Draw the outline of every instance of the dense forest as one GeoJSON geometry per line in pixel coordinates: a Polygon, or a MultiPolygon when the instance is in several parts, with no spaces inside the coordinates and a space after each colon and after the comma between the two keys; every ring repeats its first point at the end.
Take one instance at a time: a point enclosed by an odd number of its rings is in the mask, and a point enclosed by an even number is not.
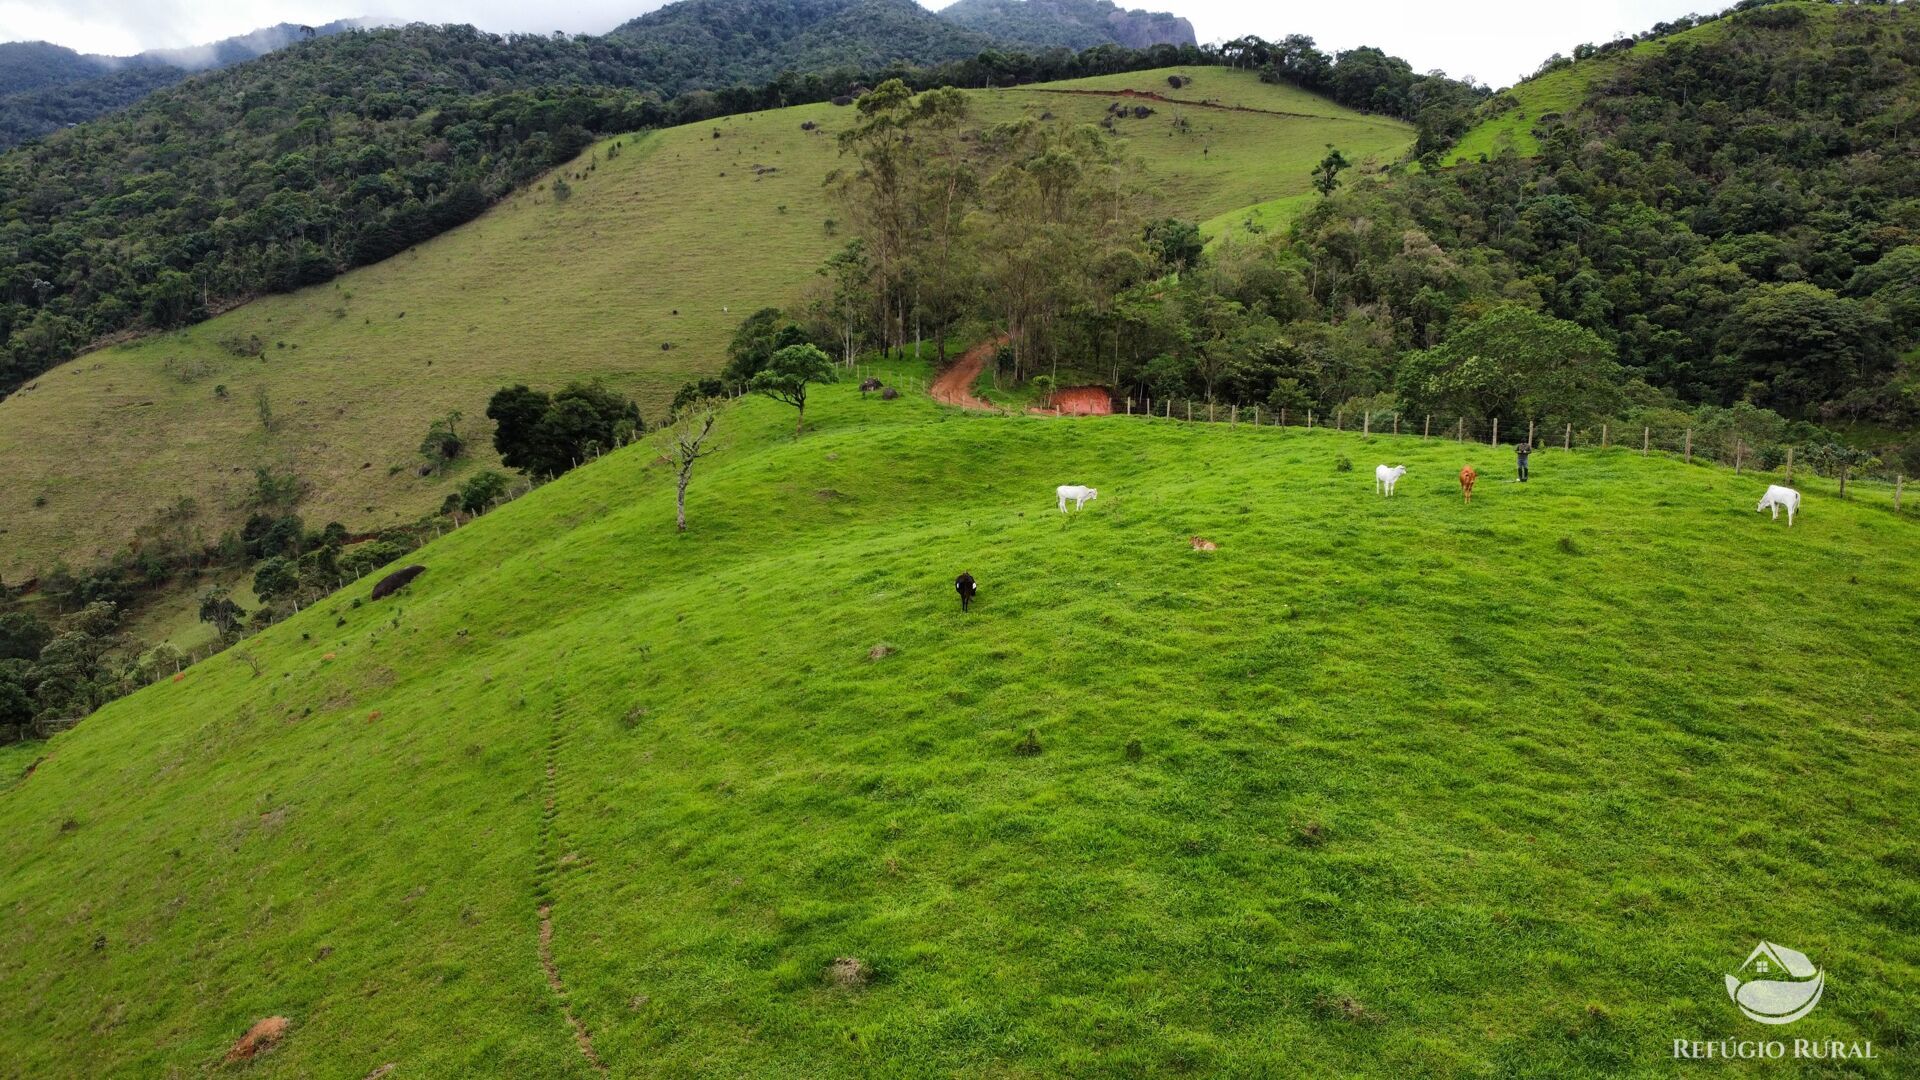
{"type": "Polygon", "coordinates": [[[1159,44],[1190,45],[1197,43],[1190,21],[1172,14],[1120,8],[1109,0],[959,0],[937,12],[940,18],[1002,41],[1019,41],[1038,47],[1061,47],[1079,50],[1110,42],[1132,48],[1144,48],[1159,44]]]}

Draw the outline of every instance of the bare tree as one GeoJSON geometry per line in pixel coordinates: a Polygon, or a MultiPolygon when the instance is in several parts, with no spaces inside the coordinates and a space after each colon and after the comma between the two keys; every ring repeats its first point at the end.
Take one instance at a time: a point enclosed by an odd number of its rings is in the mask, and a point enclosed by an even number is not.
{"type": "Polygon", "coordinates": [[[677,482],[677,529],[684,532],[687,528],[685,501],[694,466],[697,461],[718,451],[719,447],[707,442],[718,421],[718,403],[710,399],[684,405],[670,422],[657,430],[654,437],[663,458],[675,469],[677,482]]]}

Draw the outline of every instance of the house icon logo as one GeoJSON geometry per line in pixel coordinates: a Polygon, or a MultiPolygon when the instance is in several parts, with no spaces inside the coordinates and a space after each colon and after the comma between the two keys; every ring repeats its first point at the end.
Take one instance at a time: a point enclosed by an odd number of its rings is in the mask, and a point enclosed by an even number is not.
{"type": "Polygon", "coordinates": [[[1770,942],[1761,941],[1736,972],[1725,976],[1725,984],[1730,998],[1745,1016],[1759,1023],[1781,1025],[1797,1021],[1811,1012],[1818,1003],[1824,990],[1824,971],[1817,968],[1804,953],[1770,942]]]}

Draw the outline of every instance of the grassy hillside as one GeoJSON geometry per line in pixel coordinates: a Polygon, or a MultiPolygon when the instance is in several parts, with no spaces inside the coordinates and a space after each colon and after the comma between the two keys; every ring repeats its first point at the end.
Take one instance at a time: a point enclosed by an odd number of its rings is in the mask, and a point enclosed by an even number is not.
{"type": "MultiPolygon", "coordinates": [[[[573,194],[561,203],[544,183],[464,227],[383,263],[298,293],[262,299],[205,324],[84,356],[40,377],[35,387],[0,402],[0,455],[10,478],[0,489],[0,579],[16,580],[61,560],[94,565],[180,495],[195,498],[210,539],[237,520],[257,463],[296,469],[313,487],[300,512],[316,524],[338,519],[359,531],[433,510],[462,476],[419,478],[413,453],[431,420],[457,408],[484,437],[483,406],[494,388],[517,380],[547,385],[596,375],[637,396],[650,418],[691,375],[717,373],[734,326],[755,307],[792,301],[846,236],[829,233],[821,179],[839,163],[834,136],[851,111],[815,104],[622,138],[617,158],[603,142],[567,169],[573,194]],[[255,337],[266,347],[262,358],[238,355],[222,345],[255,337]],[[257,401],[265,393],[276,426],[264,430],[257,401]]],[[[1176,132],[1172,107],[1117,124],[1147,175],[1164,190],[1166,212],[1197,220],[1301,190],[1326,142],[1338,140],[1354,158],[1396,156],[1412,138],[1404,125],[1358,116],[1309,96],[1259,84],[1251,74],[1206,69],[1190,89],[1199,94],[1296,104],[1311,117],[1194,108],[1179,111],[1189,128],[1176,132]]],[[[974,93],[981,124],[1033,113],[1092,122],[1104,117],[1111,98],[1020,90],[974,93]]],[[[1132,78],[1165,86],[1164,71],[1132,78]]]]}
{"type": "Polygon", "coordinates": [[[590,1075],[565,1018],[578,1019],[613,1075],[1600,1075],[1661,1071],[1672,1039],[1764,1036],[1729,1005],[1720,979],[1763,936],[1807,952],[1831,974],[1826,999],[1792,1036],[1867,1040],[1904,1061],[1920,1037],[1920,698],[1910,641],[1920,609],[1916,522],[1812,486],[1793,530],[1751,512],[1763,479],[1619,451],[1540,454],[1529,486],[1503,484],[1510,453],[1454,443],[1136,420],[1062,421],[949,413],[916,396],[886,404],[839,385],[820,392],[798,442],[785,407],[750,399],[725,418],[726,452],[702,465],[678,536],[665,472],[637,447],[585,467],[417,553],[428,570],[401,599],[361,605],[365,583],[58,736],[35,775],[0,794],[0,1057],[23,1075],[162,1075],[205,1070],[259,1017],[290,1017],[288,1039],[247,1069],[258,1076],[590,1075]],[[1100,499],[1068,519],[1050,501],[1062,481],[1097,485],[1100,499]],[[1371,494],[1371,465],[1409,462],[1400,498],[1371,494]],[[949,582],[963,568],[982,582],[975,613],[961,617],[949,582]],[[1463,461],[1483,470],[1480,496],[1463,507],[1452,478],[1463,461]],[[557,997],[541,965],[542,909],[549,923],[557,997]]]}

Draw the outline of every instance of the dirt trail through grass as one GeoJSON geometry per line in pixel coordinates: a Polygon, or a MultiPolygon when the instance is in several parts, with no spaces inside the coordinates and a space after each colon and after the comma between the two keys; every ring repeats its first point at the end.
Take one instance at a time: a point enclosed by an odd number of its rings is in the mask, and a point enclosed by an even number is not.
{"type": "Polygon", "coordinates": [[[937,376],[930,387],[931,396],[941,403],[969,409],[991,410],[996,407],[972,393],[972,387],[987,363],[1010,338],[1006,335],[1001,335],[979,344],[968,350],[951,366],[937,376]]]}
{"type": "Polygon", "coordinates": [[[582,1055],[597,1072],[605,1074],[609,1071],[595,1049],[589,1031],[572,1009],[553,954],[552,884],[559,871],[579,862],[573,852],[560,853],[565,844],[557,829],[558,758],[567,737],[565,722],[556,712],[553,730],[548,743],[544,777],[544,791],[536,891],[540,899],[537,911],[539,922],[537,953],[548,984],[560,1005],[582,1055]]]}

